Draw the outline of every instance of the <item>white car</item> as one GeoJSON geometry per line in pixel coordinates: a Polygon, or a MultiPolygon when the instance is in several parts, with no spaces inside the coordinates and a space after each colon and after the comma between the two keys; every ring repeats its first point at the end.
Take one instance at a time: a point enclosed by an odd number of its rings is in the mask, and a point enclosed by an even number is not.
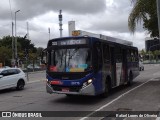
{"type": "Polygon", "coordinates": [[[32,68],[36,69],[40,69],[40,66],[36,65],[36,63],[33,67],[33,64],[31,64],[26,67],[29,69],[34,69],[32,68]]]}
{"type": "Polygon", "coordinates": [[[0,90],[10,88],[17,88],[15,89],[20,90],[24,89],[25,84],[27,83],[27,79],[25,73],[19,68],[1,68],[0,71],[0,90]]]}

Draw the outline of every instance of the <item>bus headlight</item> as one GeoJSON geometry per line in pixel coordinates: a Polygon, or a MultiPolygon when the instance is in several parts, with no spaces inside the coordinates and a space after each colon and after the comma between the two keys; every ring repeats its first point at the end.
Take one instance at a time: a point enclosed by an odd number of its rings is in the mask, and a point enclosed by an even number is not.
{"type": "Polygon", "coordinates": [[[89,79],[87,82],[88,84],[92,83],[92,79],[89,79]]]}
{"type": "Polygon", "coordinates": [[[50,86],[50,81],[47,79],[46,78],[46,84],[47,82],[50,86]]]}
{"type": "Polygon", "coordinates": [[[89,80],[83,83],[83,87],[85,87],[92,83],[93,79],[89,79],[89,80]]]}

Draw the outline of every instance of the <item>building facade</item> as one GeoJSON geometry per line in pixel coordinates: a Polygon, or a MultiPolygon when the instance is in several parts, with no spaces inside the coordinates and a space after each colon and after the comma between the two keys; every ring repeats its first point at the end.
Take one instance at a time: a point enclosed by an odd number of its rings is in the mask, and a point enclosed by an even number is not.
{"type": "Polygon", "coordinates": [[[151,51],[160,50],[160,40],[157,38],[146,38],[145,41],[145,48],[146,52],[151,51]]]}

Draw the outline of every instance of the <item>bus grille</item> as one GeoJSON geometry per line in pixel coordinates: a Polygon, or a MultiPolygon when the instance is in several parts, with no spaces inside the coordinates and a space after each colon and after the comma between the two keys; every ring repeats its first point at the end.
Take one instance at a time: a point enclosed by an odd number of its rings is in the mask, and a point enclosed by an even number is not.
{"type": "Polygon", "coordinates": [[[69,92],[79,92],[79,90],[83,87],[79,86],[58,86],[52,85],[53,90],[56,91],[63,91],[61,90],[66,88],[69,89],[69,92]]]}

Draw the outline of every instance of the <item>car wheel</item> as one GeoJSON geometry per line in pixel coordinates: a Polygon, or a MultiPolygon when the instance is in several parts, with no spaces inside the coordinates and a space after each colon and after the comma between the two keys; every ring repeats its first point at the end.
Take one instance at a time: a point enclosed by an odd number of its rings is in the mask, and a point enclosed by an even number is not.
{"type": "Polygon", "coordinates": [[[23,90],[24,88],[25,83],[24,82],[23,80],[19,80],[17,84],[17,85],[16,89],[19,90],[23,90]]]}

